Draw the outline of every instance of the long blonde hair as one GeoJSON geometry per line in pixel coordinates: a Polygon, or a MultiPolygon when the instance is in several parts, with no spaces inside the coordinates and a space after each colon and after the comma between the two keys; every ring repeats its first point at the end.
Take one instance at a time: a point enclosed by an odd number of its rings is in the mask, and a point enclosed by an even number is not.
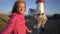
{"type": "Polygon", "coordinates": [[[16,1],[13,7],[12,12],[13,13],[18,12],[17,8],[18,8],[19,3],[24,3],[25,5],[25,9],[26,7],[26,2],[18,1],[16,1]]]}

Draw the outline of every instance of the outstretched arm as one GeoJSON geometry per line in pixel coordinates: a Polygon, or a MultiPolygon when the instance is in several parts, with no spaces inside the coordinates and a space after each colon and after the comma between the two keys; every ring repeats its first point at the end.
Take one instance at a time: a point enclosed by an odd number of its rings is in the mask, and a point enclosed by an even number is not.
{"type": "Polygon", "coordinates": [[[15,16],[13,18],[12,16],[8,24],[5,28],[5,29],[2,30],[1,34],[10,34],[12,32],[15,21],[16,21],[15,16]]]}

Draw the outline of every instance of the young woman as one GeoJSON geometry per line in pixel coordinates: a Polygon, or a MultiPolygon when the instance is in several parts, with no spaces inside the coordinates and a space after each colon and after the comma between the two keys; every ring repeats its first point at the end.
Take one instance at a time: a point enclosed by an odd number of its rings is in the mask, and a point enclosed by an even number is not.
{"type": "Polygon", "coordinates": [[[27,28],[25,24],[24,11],[25,13],[26,7],[26,3],[22,1],[16,1],[13,7],[13,8],[10,20],[7,26],[1,33],[2,34],[11,34],[12,30],[14,33],[15,34],[26,34],[26,30],[31,33],[33,32],[27,28]]]}

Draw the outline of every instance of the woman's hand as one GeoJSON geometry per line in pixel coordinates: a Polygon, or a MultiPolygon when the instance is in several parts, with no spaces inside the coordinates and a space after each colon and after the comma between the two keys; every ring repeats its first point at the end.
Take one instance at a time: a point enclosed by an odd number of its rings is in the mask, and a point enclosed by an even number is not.
{"type": "Polygon", "coordinates": [[[32,33],[32,30],[28,30],[29,33],[32,33]]]}
{"type": "Polygon", "coordinates": [[[27,32],[32,33],[32,30],[30,30],[26,27],[27,32]]]}

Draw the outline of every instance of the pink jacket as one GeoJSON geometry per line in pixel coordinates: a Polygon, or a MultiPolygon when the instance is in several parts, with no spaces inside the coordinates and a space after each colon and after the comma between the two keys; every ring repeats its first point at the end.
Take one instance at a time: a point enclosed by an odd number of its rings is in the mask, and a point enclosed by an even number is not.
{"type": "Polygon", "coordinates": [[[25,22],[24,15],[23,14],[13,13],[11,18],[10,19],[10,20],[7,26],[1,33],[2,34],[11,34],[12,31],[14,31],[14,34],[26,34],[26,31],[27,27],[25,26],[25,22]]]}

